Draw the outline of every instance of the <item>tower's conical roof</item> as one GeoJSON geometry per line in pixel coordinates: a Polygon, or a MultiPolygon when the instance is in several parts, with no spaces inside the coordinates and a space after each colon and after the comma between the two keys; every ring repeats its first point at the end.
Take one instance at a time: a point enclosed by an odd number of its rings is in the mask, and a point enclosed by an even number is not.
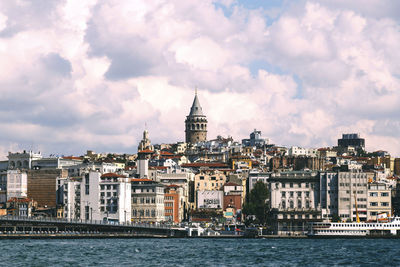
{"type": "Polygon", "coordinates": [[[195,96],[191,109],[189,116],[204,116],[202,110],[197,94],[197,91],[195,95],[195,96]]]}

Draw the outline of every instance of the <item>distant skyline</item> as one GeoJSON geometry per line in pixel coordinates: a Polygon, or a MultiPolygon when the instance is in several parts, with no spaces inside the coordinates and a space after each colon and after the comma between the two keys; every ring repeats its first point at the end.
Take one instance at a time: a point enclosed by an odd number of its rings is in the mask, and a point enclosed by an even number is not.
{"type": "Polygon", "coordinates": [[[146,123],[152,143],[171,143],[185,140],[184,121],[189,112],[196,87],[203,110],[208,119],[208,139],[228,135],[239,141],[256,128],[266,138],[279,145],[310,147],[334,146],[343,133],[359,133],[365,138],[367,151],[386,150],[394,156],[400,156],[400,54],[398,48],[400,41],[400,2],[393,0],[331,0],[307,1],[297,0],[245,1],[225,0],[183,1],[79,0],[66,1],[47,0],[37,1],[19,0],[0,2],[0,158],[5,158],[8,151],[35,150],[46,154],[82,155],[88,150],[102,152],[135,153],[146,123]]]}

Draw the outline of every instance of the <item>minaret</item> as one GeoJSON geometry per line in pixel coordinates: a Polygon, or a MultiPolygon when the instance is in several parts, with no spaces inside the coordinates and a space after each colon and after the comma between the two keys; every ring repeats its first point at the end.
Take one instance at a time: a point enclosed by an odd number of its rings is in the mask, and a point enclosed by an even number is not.
{"type": "Polygon", "coordinates": [[[186,143],[192,143],[192,144],[203,141],[207,141],[207,117],[203,114],[202,110],[197,94],[197,88],[195,92],[195,96],[190,112],[190,114],[186,117],[185,124],[186,143]]]}

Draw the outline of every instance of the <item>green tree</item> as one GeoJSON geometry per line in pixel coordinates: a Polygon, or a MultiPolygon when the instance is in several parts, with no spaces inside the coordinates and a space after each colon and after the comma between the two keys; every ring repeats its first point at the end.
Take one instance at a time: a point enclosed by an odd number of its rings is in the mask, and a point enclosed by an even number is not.
{"type": "Polygon", "coordinates": [[[269,192],[267,184],[260,181],[258,181],[247,197],[247,200],[243,207],[243,212],[246,217],[249,215],[254,215],[256,218],[255,222],[264,225],[267,221],[267,214],[269,210],[269,192]]]}

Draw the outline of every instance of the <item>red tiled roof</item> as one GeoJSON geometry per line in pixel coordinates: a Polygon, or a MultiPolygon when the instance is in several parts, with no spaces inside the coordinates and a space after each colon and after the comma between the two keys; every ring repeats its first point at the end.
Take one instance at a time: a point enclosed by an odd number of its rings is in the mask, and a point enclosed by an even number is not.
{"type": "Polygon", "coordinates": [[[121,175],[114,173],[106,173],[102,175],[101,174],[101,178],[106,178],[111,177],[115,178],[113,177],[120,178],[126,178],[126,176],[121,175]]]}
{"type": "Polygon", "coordinates": [[[174,154],[168,151],[160,151],[160,155],[174,155],[174,154]]]}
{"type": "Polygon", "coordinates": [[[145,150],[138,151],[138,153],[154,153],[154,151],[147,149],[145,150]]]}
{"type": "Polygon", "coordinates": [[[11,203],[11,202],[26,203],[33,201],[29,198],[22,198],[12,197],[14,198],[10,198],[7,202],[11,203]]]}
{"type": "Polygon", "coordinates": [[[239,186],[239,184],[231,182],[227,182],[229,183],[225,183],[224,186],[239,186]]]}
{"type": "Polygon", "coordinates": [[[167,185],[167,187],[175,187],[173,188],[181,187],[179,185],[171,184],[172,185],[167,185]]]}
{"type": "Polygon", "coordinates": [[[166,159],[179,159],[182,157],[178,155],[162,155],[159,157],[166,159]]]}

